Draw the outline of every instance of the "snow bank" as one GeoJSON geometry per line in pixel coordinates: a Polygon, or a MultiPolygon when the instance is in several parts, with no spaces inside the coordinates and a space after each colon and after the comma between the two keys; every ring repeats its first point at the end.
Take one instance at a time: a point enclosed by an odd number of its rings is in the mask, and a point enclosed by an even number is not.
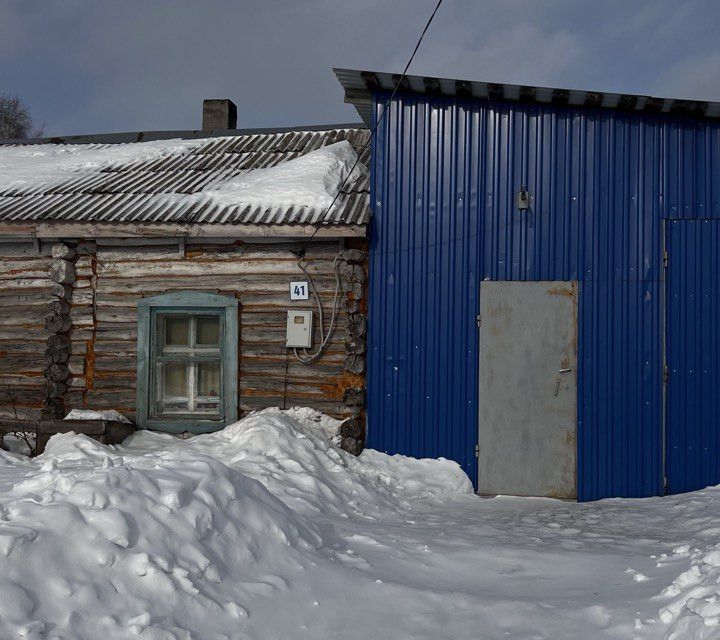
{"type": "Polygon", "coordinates": [[[272,408],[254,413],[218,432],[199,436],[183,441],[168,435],[144,431],[137,432],[123,444],[123,450],[135,453],[184,450],[212,456],[248,476],[258,480],[287,504],[304,513],[319,513],[373,518],[386,513],[388,508],[401,509],[420,499],[440,499],[452,495],[473,493],[472,483],[456,462],[442,459],[420,460],[399,455],[391,456],[367,449],[357,458],[339,449],[332,440],[334,425],[316,422],[311,409],[282,411],[272,408]]]}
{"type": "Polygon", "coordinates": [[[177,451],[137,456],[121,455],[85,437],[72,435],[52,438],[49,453],[25,463],[3,458],[0,464],[15,465],[23,479],[1,493],[0,520],[0,637],[41,637],[96,638],[168,638],[211,637],[229,630],[237,619],[248,614],[241,602],[256,589],[273,590],[273,581],[282,584],[281,573],[320,559],[318,550],[323,541],[315,527],[293,513],[258,482],[232,470],[211,457],[177,451]]]}
{"type": "Polygon", "coordinates": [[[331,527],[315,522],[311,514],[328,513],[342,517],[390,517],[412,501],[471,491],[470,483],[454,462],[404,459],[369,451],[359,460],[337,449],[331,441],[338,423],[305,409],[283,412],[275,409],[255,413],[217,433],[181,440],[168,435],[140,432],[121,447],[107,447],[79,434],[53,435],[42,455],[32,460],[2,453],[0,463],[0,637],[102,639],[128,638],[173,639],[237,637],[256,600],[302,584],[307,571],[319,567],[341,587],[343,558],[335,556],[340,545],[331,527]]]}
{"type": "Polygon", "coordinates": [[[123,422],[123,423],[132,424],[132,421],[121,413],[115,410],[109,410],[101,411],[81,409],[73,409],[65,416],[64,420],[99,420],[123,422]]]}
{"type": "Polygon", "coordinates": [[[270,168],[256,169],[205,189],[194,196],[203,201],[209,200],[220,205],[266,206],[276,208],[295,206],[324,209],[328,208],[346,177],[354,170],[350,180],[355,181],[366,169],[359,164],[353,168],[357,160],[357,155],[350,142],[342,141],[316,150],[270,168]]]}

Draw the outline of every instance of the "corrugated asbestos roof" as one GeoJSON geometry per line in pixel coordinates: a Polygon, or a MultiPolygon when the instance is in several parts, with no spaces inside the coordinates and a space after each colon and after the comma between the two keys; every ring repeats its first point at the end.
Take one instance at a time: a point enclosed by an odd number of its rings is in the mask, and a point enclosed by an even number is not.
{"type": "Polygon", "coordinates": [[[400,83],[401,74],[351,69],[335,68],[334,72],[345,90],[345,102],[353,104],[364,122],[371,125],[372,92],[391,92],[399,82],[399,91],[408,93],[515,102],[549,104],[573,107],[607,108],[638,112],[693,116],[697,117],[720,118],[720,103],[615,93],[483,82],[424,76],[406,75],[400,83]]]}
{"type": "MultiPolygon", "coordinates": [[[[362,128],[315,130],[314,129],[247,134],[208,138],[207,142],[193,148],[144,161],[121,161],[91,172],[84,172],[59,184],[0,188],[0,222],[34,222],[38,221],[104,223],[130,223],[282,224],[365,225],[370,218],[368,172],[362,178],[346,185],[329,215],[324,209],[294,206],[288,208],[230,205],[207,202],[190,202],[181,195],[197,193],[210,184],[216,185],[254,169],[272,167],[342,140],[347,140],[360,156],[360,161],[366,168],[369,164],[369,130],[362,128]]],[[[95,149],[112,148],[111,144],[92,144],[95,149]]]]}

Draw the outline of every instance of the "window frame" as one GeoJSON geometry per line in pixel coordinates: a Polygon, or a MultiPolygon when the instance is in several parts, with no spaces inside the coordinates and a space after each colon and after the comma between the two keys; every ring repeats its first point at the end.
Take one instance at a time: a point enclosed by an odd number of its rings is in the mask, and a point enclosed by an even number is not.
{"type": "Polygon", "coordinates": [[[188,431],[192,433],[205,433],[217,430],[237,420],[238,382],[238,302],[234,296],[198,291],[177,291],[175,292],[142,298],[138,302],[137,385],[136,408],[136,422],[139,427],[177,433],[188,431]],[[173,313],[195,315],[219,315],[221,324],[220,354],[221,374],[221,403],[219,409],[219,418],[192,417],[187,415],[154,416],[151,408],[156,399],[155,378],[151,370],[155,362],[155,352],[158,347],[157,325],[159,316],[173,313]]]}
{"type": "Polygon", "coordinates": [[[222,400],[224,396],[224,372],[223,351],[226,343],[225,314],[220,310],[212,310],[204,309],[185,309],[181,312],[151,309],[152,336],[151,341],[151,359],[149,371],[149,384],[150,400],[148,404],[149,419],[165,420],[184,417],[189,420],[202,419],[203,413],[199,411],[177,411],[157,412],[161,402],[161,389],[163,381],[159,375],[160,365],[176,362],[185,364],[190,374],[188,378],[188,399],[191,404],[201,398],[197,393],[195,379],[198,375],[198,365],[205,363],[219,363],[220,386],[217,393],[220,399],[217,411],[205,412],[205,416],[212,416],[213,420],[220,421],[224,419],[224,408],[222,400]],[[218,319],[218,340],[217,347],[199,345],[195,344],[194,332],[197,325],[197,319],[213,317],[218,319]],[[166,345],[166,318],[181,318],[188,321],[188,343],[186,347],[166,345]]]}

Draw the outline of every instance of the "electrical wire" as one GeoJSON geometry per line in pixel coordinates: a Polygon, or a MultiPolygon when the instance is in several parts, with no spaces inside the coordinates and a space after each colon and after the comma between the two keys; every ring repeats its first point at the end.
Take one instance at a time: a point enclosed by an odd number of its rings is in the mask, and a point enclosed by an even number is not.
{"type": "MultiPolygon", "coordinates": [[[[362,155],[366,150],[370,144],[373,137],[379,127],[383,122],[389,109],[384,108],[380,117],[372,128],[367,140],[360,150],[350,170],[343,179],[336,194],[330,204],[326,212],[323,216],[323,220],[317,223],[315,229],[302,248],[298,252],[294,252],[301,261],[303,259],[307,250],[322,226],[327,219],[348,181],[352,177],[353,173],[359,162],[362,155]]],[[[402,73],[395,85],[388,101],[388,105],[392,102],[410,67],[429,28],[443,1],[439,0],[427,21],[404,68],[402,73]]]]}
{"type": "Polygon", "coordinates": [[[333,333],[337,312],[337,306],[340,288],[340,278],[337,265],[341,255],[338,253],[333,262],[333,268],[335,273],[336,283],[331,320],[327,335],[324,332],[324,324],[322,304],[312,278],[306,268],[302,263],[302,258],[298,261],[297,265],[303,272],[308,279],[309,286],[316,300],[318,307],[321,342],[316,352],[310,353],[306,348],[301,354],[296,347],[293,350],[296,359],[305,364],[310,364],[316,360],[321,356],[330,340],[333,333]]]}
{"type": "MultiPolygon", "coordinates": [[[[292,350],[296,359],[305,364],[310,364],[321,356],[330,340],[333,333],[337,312],[337,306],[340,288],[340,278],[337,266],[340,254],[336,256],[333,262],[333,268],[335,272],[336,283],[331,320],[327,335],[324,332],[324,321],[322,304],[311,276],[303,264],[306,252],[323,224],[328,218],[334,206],[351,178],[363,154],[370,144],[377,130],[384,120],[389,109],[384,108],[380,117],[372,128],[367,140],[361,148],[352,166],[341,182],[337,191],[327,210],[323,216],[323,220],[317,223],[314,231],[300,250],[294,253],[298,258],[297,265],[304,273],[315,298],[318,308],[321,342],[316,351],[312,353],[305,349],[301,354],[296,347],[292,350]]],[[[400,77],[395,84],[387,104],[392,102],[409,69],[429,28],[443,1],[438,0],[420,35],[400,77]]]]}

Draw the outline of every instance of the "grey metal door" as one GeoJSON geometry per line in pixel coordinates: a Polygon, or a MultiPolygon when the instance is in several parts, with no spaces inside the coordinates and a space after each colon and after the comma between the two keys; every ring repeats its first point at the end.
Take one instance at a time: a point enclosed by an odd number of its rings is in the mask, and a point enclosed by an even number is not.
{"type": "Polygon", "coordinates": [[[577,391],[576,386],[578,282],[498,282],[482,281],[480,295],[480,357],[478,483],[479,493],[576,498],[576,465],[577,391]]]}

